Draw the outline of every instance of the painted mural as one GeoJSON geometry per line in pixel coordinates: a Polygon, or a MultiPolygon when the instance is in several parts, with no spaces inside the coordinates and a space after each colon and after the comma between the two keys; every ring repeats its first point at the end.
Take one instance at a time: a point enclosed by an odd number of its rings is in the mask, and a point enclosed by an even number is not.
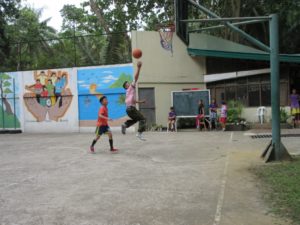
{"type": "Polygon", "coordinates": [[[59,121],[59,119],[63,117],[68,110],[73,98],[72,93],[69,87],[70,76],[70,72],[67,70],[49,70],[45,71],[43,70],[41,71],[33,71],[31,76],[26,78],[25,86],[24,99],[24,103],[27,109],[36,120],[37,122],[50,121],[59,121]]]}
{"type": "Polygon", "coordinates": [[[20,90],[19,74],[15,72],[11,72],[13,73],[0,73],[0,128],[20,128],[20,104],[19,100],[20,90]]]}
{"type": "Polygon", "coordinates": [[[132,81],[133,68],[132,64],[127,64],[125,65],[113,66],[109,66],[93,68],[78,69],[77,74],[78,93],[79,115],[80,126],[83,127],[95,126],[97,118],[98,111],[100,106],[99,99],[102,95],[106,95],[109,102],[108,107],[109,111],[109,115],[114,121],[109,124],[112,126],[118,126],[126,120],[125,95],[125,91],[122,86],[125,81],[132,81]]]}

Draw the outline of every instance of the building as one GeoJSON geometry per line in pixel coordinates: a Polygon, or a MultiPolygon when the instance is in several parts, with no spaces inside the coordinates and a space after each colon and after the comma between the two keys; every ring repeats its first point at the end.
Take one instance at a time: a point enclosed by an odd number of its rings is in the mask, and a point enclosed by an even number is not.
{"type": "MultiPolygon", "coordinates": [[[[147,98],[147,103],[140,106],[140,109],[147,118],[149,124],[154,124],[166,126],[167,122],[167,117],[171,103],[171,92],[186,89],[194,88],[205,89],[204,78],[204,74],[206,74],[206,66],[204,57],[200,57],[194,58],[188,55],[187,50],[187,46],[174,32],[172,40],[172,51],[164,49],[161,44],[160,33],[155,31],[132,31],[132,48],[138,48],[142,49],[143,53],[141,60],[144,63],[142,68],[138,85],[138,95],[140,99],[147,98]]],[[[133,60],[134,67],[136,67],[137,60],[133,60]]]]}
{"type": "MultiPolygon", "coordinates": [[[[253,48],[215,37],[198,33],[190,34],[188,44],[181,39],[174,33],[173,38],[173,55],[170,51],[166,51],[161,45],[159,32],[138,32],[134,31],[132,34],[132,48],[139,48],[143,50],[143,54],[142,61],[144,62],[138,86],[139,97],[149,99],[148,103],[140,106],[141,111],[146,115],[148,122],[154,124],[165,125],[167,121],[167,115],[171,102],[171,92],[190,88],[209,89],[212,97],[219,103],[223,100],[227,101],[234,100],[240,101],[244,104],[245,108],[242,116],[249,122],[258,122],[257,112],[257,108],[264,105],[267,109],[266,121],[271,120],[271,95],[270,66],[267,60],[260,60],[261,56],[264,52],[253,48]]],[[[298,55],[287,59],[280,66],[280,105],[289,111],[289,94],[294,87],[300,92],[300,67],[297,63],[299,59],[298,55]]],[[[132,63],[136,65],[137,59],[132,63]]]]}

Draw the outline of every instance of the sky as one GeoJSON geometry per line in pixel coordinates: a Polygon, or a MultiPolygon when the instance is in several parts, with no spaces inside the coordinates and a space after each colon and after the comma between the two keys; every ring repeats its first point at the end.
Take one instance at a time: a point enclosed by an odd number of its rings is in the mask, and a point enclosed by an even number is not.
{"type": "Polygon", "coordinates": [[[59,31],[61,28],[62,22],[62,18],[60,12],[64,5],[69,4],[75,5],[75,6],[79,7],[81,2],[85,1],[83,0],[22,0],[23,4],[24,5],[28,5],[36,9],[44,8],[43,9],[43,10],[41,18],[42,21],[50,17],[51,17],[51,19],[48,24],[50,26],[54,28],[59,31]]]}

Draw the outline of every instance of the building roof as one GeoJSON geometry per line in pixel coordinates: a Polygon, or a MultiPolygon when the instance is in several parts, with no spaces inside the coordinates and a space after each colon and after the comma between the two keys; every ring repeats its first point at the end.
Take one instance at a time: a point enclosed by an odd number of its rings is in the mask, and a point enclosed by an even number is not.
{"type": "Polygon", "coordinates": [[[204,75],[204,82],[207,83],[219,81],[231,79],[235,79],[237,78],[253,76],[258,75],[266,74],[270,74],[271,70],[268,68],[264,68],[266,69],[262,69],[243,71],[239,71],[226,73],[222,73],[214,74],[204,75]]]}
{"type": "MultiPolygon", "coordinates": [[[[245,59],[256,60],[263,60],[270,61],[270,54],[267,52],[250,47],[217,37],[206,34],[200,33],[190,33],[189,36],[190,39],[188,48],[187,50],[189,55],[194,56],[201,56],[231,58],[245,59]]],[[[287,62],[300,63],[300,54],[280,54],[279,58],[281,62],[287,62]]]]}

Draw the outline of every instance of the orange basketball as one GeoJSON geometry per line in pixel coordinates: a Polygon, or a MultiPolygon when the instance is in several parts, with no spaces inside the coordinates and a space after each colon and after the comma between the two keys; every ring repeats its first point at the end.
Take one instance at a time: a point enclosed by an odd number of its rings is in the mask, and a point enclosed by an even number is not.
{"type": "Polygon", "coordinates": [[[137,59],[141,58],[142,56],[142,52],[139,48],[135,48],[134,50],[133,48],[132,55],[133,57],[137,59]]]}

